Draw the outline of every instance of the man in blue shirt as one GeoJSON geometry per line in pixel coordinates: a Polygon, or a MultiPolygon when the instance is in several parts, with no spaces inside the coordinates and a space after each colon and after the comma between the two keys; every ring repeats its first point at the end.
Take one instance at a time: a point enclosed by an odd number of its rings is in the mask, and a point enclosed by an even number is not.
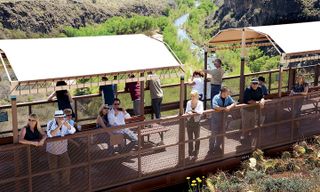
{"type": "MultiPolygon", "coordinates": [[[[117,89],[117,85],[113,84],[109,84],[111,85],[104,85],[99,87],[99,93],[103,96],[104,104],[106,104],[110,106],[112,106],[115,98],[116,96],[117,89]]],[[[102,81],[108,81],[108,78],[106,77],[102,77],[102,81]]]]}
{"type": "Polygon", "coordinates": [[[222,134],[223,132],[223,118],[224,112],[229,112],[236,104],[235,102],[230,95],[230,90],[226,87],[222,87],[219,94],[214,96],[212,100],[212,105],[214,110],[213,115],[211,121],[211,131],[212,135],[210,139],[209,140],[209,150],[208,155],[210,155],[214,153],[217,154],[222,154],[223,152],[221,146],[223,142],[223,136],[216,137],[217,134],[222,134]]]}

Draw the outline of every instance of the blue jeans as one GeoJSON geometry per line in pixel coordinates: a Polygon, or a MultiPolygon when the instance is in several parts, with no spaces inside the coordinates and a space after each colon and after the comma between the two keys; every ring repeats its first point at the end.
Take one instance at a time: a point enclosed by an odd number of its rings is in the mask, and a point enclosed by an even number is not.
{"type": "Polygon", "coordinates": [[[161,112],[161,108],[162,98],[155,98],[157,99],[152,99],[152,106],[153,112],[155,115],[156,119],[159,119],[161,117],[161,113],[159,112],[161,112]]]}
{"type": "Polygon", "coordinates": [[[217,150],[221,150],[222,144],[224,141],[224,137],[222,136],[217,137],[217,136],[215,135],[220,134],[223,132],[223,124],[222,122],[224,113],[222,112],[214,112],[210,121],[211,136],[209,140],[209,151],[212,152],[217,150]]]}
{"type": "Polygon", "coordinates": [[[213,107],[212,102],[213,97],[218,94],[219,94],[219,93],[221,89],[221,85],[219,85],[211,84],[211,98],[210,96],[211,100],[211,109],[213,107]]]}

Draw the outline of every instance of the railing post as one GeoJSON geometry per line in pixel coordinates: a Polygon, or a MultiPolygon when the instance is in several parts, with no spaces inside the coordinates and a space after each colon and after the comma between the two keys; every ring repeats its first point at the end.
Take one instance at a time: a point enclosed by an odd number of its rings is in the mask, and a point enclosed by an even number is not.
{"type": "Polygon", "coordinates": [[[270,70],[269,74],[269,78],[268,76],[269,81],[268,79],[269,83],[268,87],[269,93],[270,94],[271,93],[271,89],[272,79],[272,73],[270,70]]]}
{"type": "Polygon", "coordinates": [[[289,71],[288,82],[288,90],[289,92],[292,88],[292,87],[294,80],[294,71],[291,66],[290,68],[289,66],[289,70],[287,71],[289,71]]]}
{"type": "Polygon", "coordinates": [[[181,76],[180,79],[180,97],[179,114],[180,119],[179,128],[179,146],[178,151],[179,149],[178,156],[178,165],[183,166],[184,166],[185,162],[185,123],[184,118],[182,118],[183,113],[184,115],[184,90],[184,76],[181,76]]]}
{"type": "Polygon", "coordinates": [[[241,62],[240,77],[240,85],[239,90],[240,88],[239,93],[239,100],[241,104],[243,102],[243,98],[245,86],[245,78],[244,74],[245,62],[245,58],[243,57],[241,57],[241,62]]]}
{"type": "Polygon", "coordinates": [[[12,122],[13,138],[13,143],[18,143],[18,137],[19,135],[18,130],[18,126],[17,111],[17,107],[16,96],[11,96],[11,106],[12,118],[12,122]]]}
{"type": "Polygon", "coordinates": [[[141,136],[141,129],[142,129],[144,125],[140,125],[142,126],[138,126],[138,174],[139,178],[142,177],[142,165],[141,156],[142,140],[143,142],[142,137],[144,136],[141,136]]]}
{"type": "MultiPolygon", "coordinates": [[[[144,113],[144,95],[145,85],[143,80],[141,81],[140,82],[140,114],[138,115],[144,115],[145,111],[144,113]]],[[[140,77],[144,77],[144,73],[142,73],[141,72],[140,77]]]]}
{"type": "Polygon", "coordinates": [[[28,175],[29,187],[29,191],[31,192],[32,190],[32,171],[31,156],[31,147],[29,144],[27,147],[28,156],[27,154],[28,162],[28,175]]]}
{"type": "MultiPolygon", "coordinates": [[[[207,106],[206,108],[207,104],[207,73],[204,73],[205,77],[204,78],[204,97],[203,95],[204,101],[204,110],[206,110],[207,106]]],[[[204,52],[204,69],[207,70],[207,61],[208,57],[207,59],[208,53],[206,49],[204,52]]]]}
{"type": "Polygon", "coordinates": [[[91,159],[90,144],[91,136],[94,136],[90,134],[88,134],[87,137],[87,153],[88,169],[88,188],[89,190],[87,191],[92,191],[92,186],[91,171],[91,159]]]}
{"type": "Polygon", "coordinates": [[[78,108],[77,99],[73,99],[74,101],[74,108],[75,112],[74,110],[75,114],[75,122],[78,122],[78,108]]]}

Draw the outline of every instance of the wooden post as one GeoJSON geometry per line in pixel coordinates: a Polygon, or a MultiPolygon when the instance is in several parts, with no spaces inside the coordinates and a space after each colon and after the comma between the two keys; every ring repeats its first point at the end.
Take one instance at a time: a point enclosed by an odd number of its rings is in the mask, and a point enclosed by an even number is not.
{"type": "Polygon", "coordinates": [[[180,117],[184,114],[184,90],[184,76],[181,76],[180,79],[180,97],[179,114],[180,118],[179,129],[179,146],[178,159],[179,157],[178,163],[180,166],[184,166],[185,160],[185,126],[185,122],[184,118],[180,117]]]}
{"type": "MultiPolygon", "coordinates": [[[[140,115],[144,115],[145,111],[144,113],[144,93],[145,85],[143,80],[141,81],[140,82],[140,115]]],[[[144,77],[144,73],[142,73],[141,72],[140,77],[144,77]]]]}
{"type": "Polygon", "coordinates": [[[243,98],[245,86],[245,78],[244,74],[245,62],[245,53],[246,43],[245,30],[243,27],[242,31],[242,35],[241,50],[241,57],[240,80],[240,84],[239,89],[240,87],[239,94],[239,100],[241,104],[243,102],[243,98]]]}
{"type": "Polygon", "coordinates": [[[241,104],[243,101],[244,92],[245,86],[245,79],[244,72],[245,62],[245,58],[241,57],[241,62],[240,77],[240,85],[239,96],[239,100],[241,104]]]}
{"type": "Polygon", "coordinates": [[[280,61],[279,67],[279,71],[278,86],[278,97],[281,98],[282,94],[281,95],[282,89],[282,77],[283,65],[285,61],[285,54],[282,54],[280,61]]]}
{"type": "Polygon", "coordinates": [[[319,80],[320,70],[319,72],[320,68],[320,65],[318,65],[320,64],[316,65],[314,71],[315,69],[314,82],[314,86],[318,86],[318,80],[319,82],[318,78],[319,80]]]}
{"type": "Polygon", "coordinates": [[[267,78],[269,78],[268,82],[269,81],[268,89],[269,91],[269,95],[271,93],[271,89],[272,79],[272,72],[269,72],[269,77],[267,78]]]}
{"type": "MultiPolygon", "coordinates": [[[[203,101],[204,105],[204,110],[206,110],[207,106],[206,108],[207,104],[207,73],[204,73],[205,77],[204,78],[204,103],[203,101]]],[[[207,70],[207,61],[208,57],[207,59],[208,54],[207,50],[205,50],[204,55],[204,69],[207,70]]]]}
{"type": "Polygon", "coordinates": [[[295,74],[293,69],[291,68],[293,67],[289,67],[289,71],[288,84],[288,90],[289,92],[292,88],[294,82],[294,78],[295,74]]]}
{"type": "Polygon", "coordinates": [[[16,96],[11,96],[11,105],[12,119],[12,123],[13,139],[13,143],[18,143],[18,135],[19,137],[18,127],[17,110],[16,96]]]}

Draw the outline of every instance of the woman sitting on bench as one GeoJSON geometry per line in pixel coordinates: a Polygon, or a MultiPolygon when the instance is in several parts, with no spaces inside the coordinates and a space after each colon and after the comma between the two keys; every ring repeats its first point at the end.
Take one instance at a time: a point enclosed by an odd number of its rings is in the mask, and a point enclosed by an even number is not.
{"type": "MultiPolygon", "coordinates": [[[[108,105],[107,104],[103,104],[99,109],[99,114],[96,120],[96,124],[97,128],[106,128],[110,127],[110,125],[108,119],[108,114],[110,109],[108,105]]],[[[106,141],[108,145],[108,148],[110,154],[114,153],[114,147],[115,146],[111,145],[111,131],[107,131],[106,137],[106,141]]]]}

